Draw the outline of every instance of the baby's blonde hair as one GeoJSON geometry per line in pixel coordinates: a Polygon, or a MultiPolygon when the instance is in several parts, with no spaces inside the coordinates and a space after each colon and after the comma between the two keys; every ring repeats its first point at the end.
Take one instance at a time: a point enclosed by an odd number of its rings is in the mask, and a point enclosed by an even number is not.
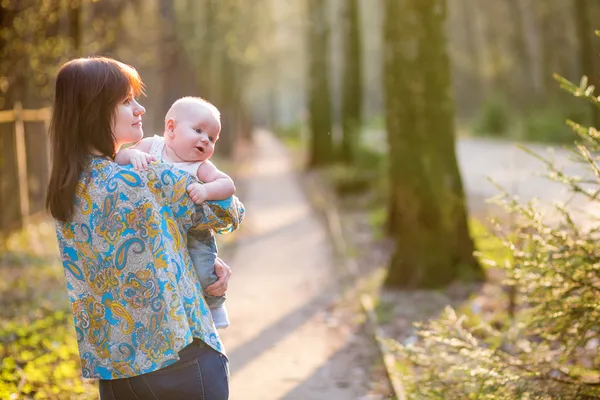
{"type": "Polygon", "coordinates": [[[202,98],[198,97],[187,96],[179,99],[174,102],[168,111],[165,116],[165,122],[172,118],[176,120],[177,111],[183,108],[187,108],[189,106],[199,106],[204,107],[212,113],[216,120],[220,122],[220,113],[218,109],[213,104],[206,100],[202,98]]]}

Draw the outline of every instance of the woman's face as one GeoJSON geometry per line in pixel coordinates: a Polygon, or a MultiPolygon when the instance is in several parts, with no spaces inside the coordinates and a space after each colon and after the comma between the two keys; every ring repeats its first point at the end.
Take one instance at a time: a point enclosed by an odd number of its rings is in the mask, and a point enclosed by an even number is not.
{"type": "Polygon", "coordinates": [[[118,151],[121,145],[136,142],[142,139],[143,133],[141,116],[145,113],[145,108],[138,103],[132,96],[130,96],[117,106],[112,128],[112,132],[115,139],[115,143],[116,151],[118,151]]]}

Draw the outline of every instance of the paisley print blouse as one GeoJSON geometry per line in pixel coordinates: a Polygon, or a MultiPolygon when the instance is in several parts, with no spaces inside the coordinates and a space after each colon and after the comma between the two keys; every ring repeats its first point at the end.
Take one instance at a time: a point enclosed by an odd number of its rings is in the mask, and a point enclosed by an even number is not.
{"type": "Polygon", "coordinates": [[[83,173],[78,185],[73,216],[68,222],[57,221],[57,235],[70,299],[81,360],[82,373],[84,378],[113,379],[130,377],[154,371],[177,361],[179,351],[195,338],[199,338],[221,353],[225,351],[213,324],[186,247],[186,233],[191,229],[212,229],[220,233],[226,233],[236,229],[243,218],[245,208],[236,198],[196,206],[187,196],[186,188],[194,179],[184,172],[162,163],[153,163],[146,172],[136,172],[129,166],[121,166],[102,157],[91,157],[89,168],[83,173]]]}

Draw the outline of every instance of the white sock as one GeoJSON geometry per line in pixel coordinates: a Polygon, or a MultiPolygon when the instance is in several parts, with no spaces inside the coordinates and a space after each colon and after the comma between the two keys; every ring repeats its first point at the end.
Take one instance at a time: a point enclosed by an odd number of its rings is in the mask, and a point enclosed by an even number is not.
{"type": "Polygon", "coordinates": [[[228,327],[229,325],[228,313],[224,305],[219,307],[210,309],[214,324],[215,324],[216,328],[220,329],[224,329],[228,327]]]}

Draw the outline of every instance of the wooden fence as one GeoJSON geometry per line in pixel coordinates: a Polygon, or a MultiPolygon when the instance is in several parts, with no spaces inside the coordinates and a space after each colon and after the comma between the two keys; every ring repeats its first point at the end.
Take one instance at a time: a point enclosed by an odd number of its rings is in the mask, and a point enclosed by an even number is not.
{"type": "Polygon", "coordinates": [[[34,110],[24,110],[20,102],[16,102],[13,110],[0,111],[0,234],[4,234],[26,225],[32,217],[45,212],[44,202],[46,189],[51,168],[50,163],[49,145],[47,134],[52,110],[48,107],[34,110]]]}

